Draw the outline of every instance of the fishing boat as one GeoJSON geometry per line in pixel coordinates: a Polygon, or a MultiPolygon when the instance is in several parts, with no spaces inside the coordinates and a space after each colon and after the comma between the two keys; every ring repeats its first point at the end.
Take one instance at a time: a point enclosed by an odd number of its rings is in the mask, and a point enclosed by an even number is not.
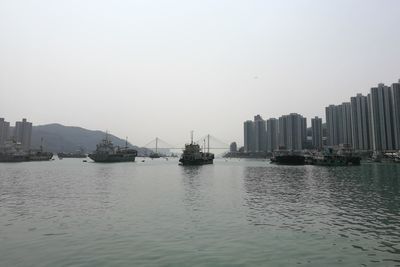
{"type": "Polygon", "coordinates": [[[214,154],[209,152],[209,135],[208,138],[208,145],[207,152],[204,150],[206,150],[205,145],[205,139],[204,142],[203,151],[201,150],[200,145],[193,142],[193,132],[191,132],[191,140],[190,144],[185,144],[185,148],[181,157],[179,161],[181,165],[196,165],[213,164],[214,156],[214,154]]]}
{"type": "Polygon", "coordinates": [[[356,165],[360,165],[361,157],[356,154],[352,148],[348,145],[342,145],[338,147],[326,147],[323,151],[319,153],[314,156],[313,161],[314,165],[329,166],[343,166],[356,165]]]}
{"type": "Polygon", "coordinates": [[[124,148],[120,148],[119,146],[114,146],[112,142],[108,137],[108,133],[106,133],[106,137],[96,146],[96,150],[92,153],[88,155],[90,159],[96,162],[104,163],[125,162],[134,162],[137,155],[137,151],[133,149],[128,148],[127,140],[124,148]]]}

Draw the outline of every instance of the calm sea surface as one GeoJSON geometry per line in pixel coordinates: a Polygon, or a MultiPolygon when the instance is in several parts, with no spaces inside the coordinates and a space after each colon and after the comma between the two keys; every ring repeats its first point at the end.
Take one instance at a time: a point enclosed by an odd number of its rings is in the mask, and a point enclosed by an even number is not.
{"type": "Polygon", "coordinates": [[[0,266],[295,266],[400,266],[400,164],[366,164],[356,167],[278,166],[259,160],[216,160],[214,165],[191,167],[178,166],[177,159],[167,161],[163,159],[142,161],[139,157],[137,162],[109,164],[84,163],[81,159],[67,159],[48,162],[0,163],[0,266]]]}

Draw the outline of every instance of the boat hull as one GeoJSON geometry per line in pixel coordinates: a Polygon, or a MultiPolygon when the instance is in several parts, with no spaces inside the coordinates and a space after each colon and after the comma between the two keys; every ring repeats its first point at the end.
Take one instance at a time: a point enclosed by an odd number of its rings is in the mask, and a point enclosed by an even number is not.
{"type": "Polygon", "coordinates": [[[95,154],[88,154],[89,158],[96,162],[103,163],[108,163],[127,162],[134,162],[136,157],[136,155],[124,154],[103,155],[95,154]]]}
{"type": "Polygon", "coordinates": [[[305,165],[305,157],[301,155],[280,155],[273,157],[271,160],[272,163],[283,165],[305,165]]]}
{"type": "Polygon", "coordinates": [[[181,165],[187,166],[188,165],[200,165],[213,164],[213,159],[200,159],[190,160],[180,159],[179,161],[181,165]]]}

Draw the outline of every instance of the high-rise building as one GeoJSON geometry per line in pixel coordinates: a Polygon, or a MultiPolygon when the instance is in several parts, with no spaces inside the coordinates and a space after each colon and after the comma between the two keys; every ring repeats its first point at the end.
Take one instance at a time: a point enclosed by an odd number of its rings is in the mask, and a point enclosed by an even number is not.
{"type": "Polygon", "coordinates": [[[278,137],[279,128],[278,127],[278,120],[275,118],[271,118],[267,120],[267,150],[268,152],[272,152],[278,149],[279,148],[278,137]]]}
{"type": "Polygon", "coordinates": [[[341,122],[339,131],[340,143],[343,144],[347,144],[351,145],[352,143],[352,131],[351,110],[351,103],[347,102],[346,102],[339,105],[339,109],[341,113],[341,122]]]}
{"type": "Polygon", "coordinates": [[[333,105],[329,105],[329,106],[325,108],[326,114],[327,135],[327,142],[328,146],[340,145],[339,144],[339,117],[338,110],[337,106],[333,105]]]}
{"type": "Polygon", "coordinates": [[[230,152],[237,152],[237,143],[236,142],[232,142],[230,145],[230,152]]]}
{"type": "Polygon", "coordinates": [[[254,122],[250,120],[244,122],[244,151],[247,152],[255,152],[255,137],[254,126],[254,122]]]}
{"type": "Polygon", "coordinates": [[[379,84],[378,87],[371,88],[370,99],[371,120],[372,130],[373,149],[379,151],[392,150],[396,149],[395,132],[394,118],[395,118],[393,106],[393,97],[391,88],[383,84],[379,84]]]}
{"type": "Polygon", "coordinates": [[[311,124],[312,138],[312,142],[313,148],[317,149],[321,149],[323,145],[322,140],[322,134],[323,136],[322,127],[322,119],[317,117],[311,119],[311,124]]]}
{"type": "Polygon", "coordinates": [[[371,127],[370,114],[368,106],[368,100],[367,96],[363,96],[362,94],[358,94],[354,97],[351,97],[351,109],[352,131],[352,140],[353,148],[359,150],[368,150],[372,149],[371,127]]]}
{"type": "Polygon", "coordinates": [[[266,144],[267,140],[266,135],[266,123],[259,114],[254,117],[254,122],[255,142],[255,152],[266,152],[266,144]]]}
{"type": "Polygon", "coordinates": [[[340,105],[331,105],[326,108],[327,137],[329,147],[330,146],[335,146],[341,144],[352,144],[352,133],[351,110],[351,103],[343,103],[340,105]]]}
{"type": "Polygon", "coordinates": [[[400,79],[398,83],[393,83],[392,85],[393,105],[393,117],[394,115],[393,121],[394,119],[395,137],[396,149],[400,151],[400,79]]]}
{"type": "Polygon", "coordinates": [[[14,137],[16,141],[21,143],[22,147],[23,150],[26,151],[30,150],[31,142],[32,127],[32,123],[30,122],[26,122],[28,121],[24,118],[21,122],[16,122],[14,130],[14,137]]]}
{"type": "Polygon", "coordinates": [[[302,150],[304,141],[306,137],[306,130],[304,130],[305,125],[303,116],[299,114],[295,113],[290,113],[292,114],[281,116],[279,119],[279,146],[283,147],[289,150],[302,150]]]}
{"type": "Polygon", "coordinates": [[[302,122],[301,120],[302,125],[301,123],[302,139],[302,148],[305,149],[303,148],[307,147],[307,119],[304,117],[301,118],[302,122]]]}
{"type": "Polygon", "coordinates": [[[0,118],[0,147],[2,147],[7,139],[9,139],[9,129],[10,123],[4,120],[4,118],[0,118]]]}

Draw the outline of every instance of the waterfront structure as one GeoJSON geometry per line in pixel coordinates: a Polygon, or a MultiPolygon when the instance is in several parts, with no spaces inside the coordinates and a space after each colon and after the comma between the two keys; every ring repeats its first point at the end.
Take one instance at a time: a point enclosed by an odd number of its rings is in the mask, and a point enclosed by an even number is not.
{"type": "Polygon", "coordinates": [[[267,152],[272,152],[278,149],[279,148],[278,141],[278,129],[279,131],[278,124],[278,120],[275,118],[271,118],[267,120],[267,152]]]}
{"type": "Polygon", "coordinates": [[[14,137],[16,142],[20,142],[22,144],[22,148],[25,152],[30,150],[31,143],[32,127],[32,123],[27,121],[25,118],[21,121],[17,121],[15,125],[13,137],[14,137]]]}
{"type": "Polygon", "coordinates": [[[299,114],[295,113],[292,113],[288,115],[284,115],[279,118],[279,147],[289,150],[302,150],[304,144],[306,140],[306,129],[303,128],[306,127],[305,118],[299,114]]]}
{"type": "Polygon", "coordinates": [[[6,121],[5,120],[4,118],[0,118],[0,147],[3,147],[5,144],[5,140],[6,142],[9,138],[9,131],[10,123],[6,121]]]}
{"type": "Polygon", "coordinates": [[[255,150],[255,139],[254,126],[254,122],[250,120],[244,122],[244,151],[247,152],[254,152],[255,150]]]}
{"type": "Polygon", "coordinates": [[[255,145],[255,152],[266,152],[266,140],[267,142],[266,133],[266,123],[264,119],[259,115],[256,115],[254,118],[254,129],[255,141],[254,139],[255,145]]]}
{"type": "Polygon", "coordinates": [[[323,142],[322,136],[323,132],[322,131],[322,119],[317,117],[311,119],[311,123],[312,139],[312,145],[314,149],[318,149],[319,150],[321,149],[323,145],[322,140],[323,142]]]}
{"type": "Polygon", "coordinates": [[[400,151],[400,79],[398,83],[393,83],[392,85],[393,105],[393,113],[394,119],[393,117],[395,132],[395,137],[396,149],[400,151]]]}
{"type": "Polygon", "coordinates": [[[371,88],[371,92],[369,96],[370,107],[371,113],[372,131],[373,149],[376,151],[396,150],[395,123],[394,117],[395,118],[393,106],[394,105],[392,92],[391,88],[381,83],[376,87],[371,88]]]}
{"type": "Polygon", "coordinates": [[[352,133],[351,110],[351,104],[347,102],[340,105],[329,105],[326,109],[327,136],[328,144],[330,146],[336,146],[342,144],[352,144],[352,133]]]}
{"type": "Polygon", "coordinates": [[[355,97],[351,97],[351,110],[352,132],[353,148],[357,150],[372,150],[371,125],[371,118],[370,110],[368,106],[368,97],[358,93],[355,97]]]}

